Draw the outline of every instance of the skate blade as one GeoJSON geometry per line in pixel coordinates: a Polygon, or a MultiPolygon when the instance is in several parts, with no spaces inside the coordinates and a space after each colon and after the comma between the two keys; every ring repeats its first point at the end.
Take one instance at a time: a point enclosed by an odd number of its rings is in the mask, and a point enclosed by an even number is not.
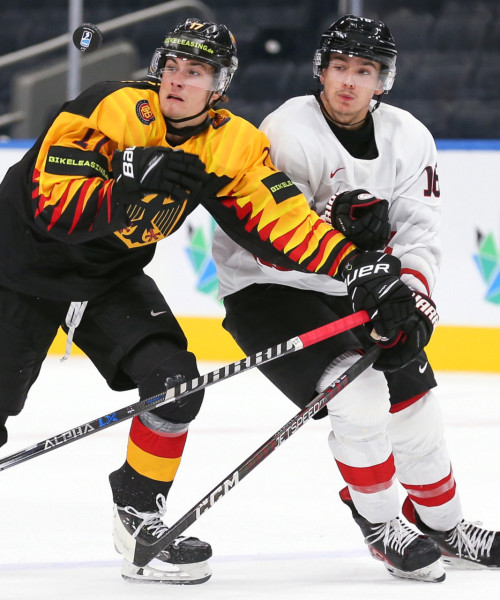
{"type": "Polygon", "coordinates": [[[495,569],[499,569],[500,567],[495,565],[490,566],[482,564],[471,559],[461,558],[456,556],[452,556],[444,554],[442,554],[441,560],[445,566],[445,567],[460,570],[476,570],[495,569]]]}
{"type": "Polygon", "coordinates": [[[384,562],[385,567],[391,575],[401,578],[425,582],[432,582],[436,583],[445,581],[446,573],[440,560],[439,560],[429,565],[413,571],[408,572],[400,570],[389,564],[384,562]]]}
{"type": "Polygon", "coordinates": [[[149,564],[143,567],[139,567],[124,559],[122,563],[121,576],[127,581],[134,583],[155,583],[175,585],[192,585],[204,583],[210,579],[212,573],[207,561],[197,563],[176,565],[153,559],[149,564]],[[157,565],[162,568],[156,568],[157,565]]]}

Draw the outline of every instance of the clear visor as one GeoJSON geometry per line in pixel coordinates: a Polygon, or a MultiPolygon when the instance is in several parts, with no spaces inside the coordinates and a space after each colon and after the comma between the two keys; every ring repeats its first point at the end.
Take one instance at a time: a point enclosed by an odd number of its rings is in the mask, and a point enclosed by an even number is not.
{"type": "MultiPolygon", "coordinates": [[[[382,66],[382,70],[376,75],[372,72],[368,72],[373,66],[368,65],[363,74],[363,69],[354,74],[353,80],[356,85],[370,89],[374,91],[383,91],[387,92],[392,88],[396,74],[395,66],[391,67],[382,66]]],[[[328,50],[318,49],[315,53],[313,61],[313,72],[315,76],[319,78],[323,70],[324,58],[326,54],[330,54],[330,59],[326,68],[333,70],[333,66],[341,61],[333,55],[334,50],[328,50]]],[[[337,76],[340,81],[346,80],[350,75],[348,65],[344,65],[336,69],[338,72],[337,76]]],[[[355,56],[348,53],[344,56],[355,56]]],[[[340,51],[339,55],[344,55],[340,51]]]]}
{"type": "Polygon", "coordinates": [[[385,69],[381,71],[371,63],[362,64],[356,63],[348,63],[338,58],[332,57],[325,71],[324,75],[347,86],[359,87],[372,90],[373,92],[380,91],[388,91],[392,86],[394,76],[385,69]]]}
{"type": "Polygon", "coordinates": [[[165,62],[163,68],[159,69],[158,74],[162,81],[166,80],[170,82],[202,89],[208,91],[216,92],[223,89],[228,75],[227,69],[224,67],[217,70],[215,66],[206,61],[201,61],[197,60],[191,55],[184,56],[178,52],[169,54],[165,54],[165,62]]]}

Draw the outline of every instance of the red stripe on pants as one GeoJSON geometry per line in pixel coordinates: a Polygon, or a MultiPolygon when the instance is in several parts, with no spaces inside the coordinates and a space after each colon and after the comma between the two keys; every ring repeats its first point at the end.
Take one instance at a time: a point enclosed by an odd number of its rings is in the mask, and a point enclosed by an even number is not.
{"type": "Polygon", "coordinates": [[[434,507],[442,505],[451,500],[454,496],[456,492],[456,483],[451,469],[449,475],[437,482],[424,485],[411,485],[400,482],[407,491],[410,498],[414,503],[424,506],[430,507],[434,507]]]}
{"type": "Polygon", "coordinates": [[[391,406],[390,413],[393,414],[399,412],[412,405],[426,395],[429,391],[426,391],[407,400],[399,402],[391,406]]]}
{"type": "Polygon", "coordinates": [[[366,467],[353,467],[336,461],[342,476],[351,489],[363,493],[375,493],[387,489],[391,486],[395,473],[394,459],[391,453],[386,461],[379,464],[366,467]]]}

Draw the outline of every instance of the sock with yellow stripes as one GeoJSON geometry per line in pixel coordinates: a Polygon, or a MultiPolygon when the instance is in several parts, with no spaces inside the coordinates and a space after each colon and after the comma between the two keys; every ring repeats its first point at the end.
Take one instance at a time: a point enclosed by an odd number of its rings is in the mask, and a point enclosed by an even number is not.
{"type": "Polygon", "coordinates": [[[112,490],[114,503],[120,506],[133,506],[137,511],[146,512],[157,512],[156,496],[161,493],[166,498],[174,480],[182,455],[187,437],[189,424],[181,423],[176,424],[165,422],[170,426],[152,429],[144,424],[140,417],[134,417],[130,431],[128,443],[126,460],[122,467],[110,474],[109,479],[112,490]]]}

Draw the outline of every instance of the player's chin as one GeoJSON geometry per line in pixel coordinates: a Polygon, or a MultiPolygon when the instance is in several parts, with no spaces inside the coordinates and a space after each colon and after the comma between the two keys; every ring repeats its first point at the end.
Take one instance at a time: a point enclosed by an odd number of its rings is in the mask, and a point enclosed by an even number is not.
{"type": "Polygon", "coordinates": [[[162,107],[162,111],[165,117],[170,118],[183,118],[190,115],[187,114],[183,101],[168,101],[164,102],[162,107]]]}
{"type": "Polygon", "coordinates": [[[354,100],[345,100],[339,99],[336,109],[338,114],[346,118],[354,117],[358,112],[358,110],[354,100]]]}

